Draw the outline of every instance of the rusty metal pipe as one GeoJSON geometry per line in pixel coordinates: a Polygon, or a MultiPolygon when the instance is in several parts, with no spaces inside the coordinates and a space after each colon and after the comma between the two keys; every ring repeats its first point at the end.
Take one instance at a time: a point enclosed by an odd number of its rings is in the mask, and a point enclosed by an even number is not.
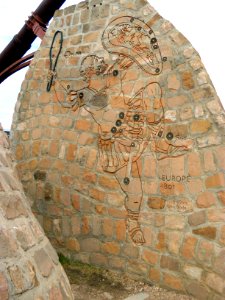
{"type": "MultiPolygon", "coordinates": [[[[0,54],[0,73],[1,73],[12,64],[22,57],[30,48],[33,42],[37,38],[33,31],[31,27],[29,26],[30,22],[29,21],[33,18],[38,19],[42,26],[47,26],[48,23],[53,16],[55,11],[61,7],[66,0],[43,0],[36,10],[35,10],[33,14],[26,23],[21,29],[14,37],[6,47],[0,54]]],[[[1,83],[1,78],[0,81],[1,83]]]]}

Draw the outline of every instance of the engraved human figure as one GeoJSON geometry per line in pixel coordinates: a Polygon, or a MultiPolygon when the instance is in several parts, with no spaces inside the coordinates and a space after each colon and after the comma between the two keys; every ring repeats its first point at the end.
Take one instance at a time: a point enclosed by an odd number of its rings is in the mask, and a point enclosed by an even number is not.
{"type": "MultiPolygon", "coordinates": [[[[104,47],[111,53],[117,53],[117,60],[110,64],[106,64],[104,58],[96,55],[89,55],[84,58],[81,64],[80,73],[86,84],[85,88],[78,90],[70,88],[67,92],[67,102],[74,111],[81,107],[89,112],[98,125],[99,137],[98,145],[102,169],[106,172],[114,174],[125,194],[125,205],[127,212],[126,224],[130,236],[133,242],[139,246],[146,242],[139,223],[140,208],[143,196],[141,173],[139,166],[139,160],[145,149],[149,146],[159,159],[181,155],[188,149],[187,145],[178,145],[170,142],[164,138],[164,111],[162,101],[162,91],[160,86],[153,77],[161,71],[161,63],[158,46],[151,30],[147,32],[140,20],[132,18],[131,24],[121,23],[117,19],[109,28],[104,31],[102,41],[104,47]],[[147,44],[151,46],[146,50],[147,44]],[[147,43],[151,39],[151,43],[147,43]],[[123,43],[122,47],[119,43],[123,43]]],[[[126,19],[131,17],[123,17],[126,19]]]]}

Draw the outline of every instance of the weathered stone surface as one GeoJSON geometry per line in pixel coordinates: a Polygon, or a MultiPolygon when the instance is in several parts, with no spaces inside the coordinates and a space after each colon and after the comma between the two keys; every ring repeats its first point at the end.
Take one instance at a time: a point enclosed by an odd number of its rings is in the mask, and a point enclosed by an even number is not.
{"type": "Polygon", "coordinates": [[[37,250],[34,255],[34,259],[37,265],[40,272],[44,277],[48,277],[51,273],[53,268],[53,264],[52,261],[48,255],[45,250],[41,249],[39,250],[37,250]]]}
{"type": "Polygon", "coordinates": [[[196,226],[202,224],[206,222],[206,217],[205,212],[201,211],[199,212],[197,212],[192,214],[188,217],[188,221],[191,226],[196,226]]]}
{"type": "Polygon", "coordinates": [[[165,200],[161,198],[154,197],[150,197],[148,200],[148,204],[149,208],[156,209],[163,209],[165,206],[165,200]]]}
{"type": "Polygon", "coordinates": [[[200,300],[204,300],[208,298],[209,292],[209,290],[200,284],[196,282],[192,282],[186,287],[188,292],[189,293],[195,297],[200,300]]]}
{"type": "Polygon", "coordinates": [[[28,214],[27,210],[24,205],[21,199],[18,195],[10,196],[6,195],[3,200],[3,196],[1,194],[0,199],[0,207],[2,207],[4,214],[7,219],[14,219],[20,216],[27,216],[28,214]]]}
{"type": "Polygon", "coordinates": [[[216,237],[216,228],[214,227],[207,226],[209,227],[206,227],[195,229],[193,231],[194,234],[203,236],[203,237],[211,239],[215,239],[216,237]]]}
{"type": "Polygon", "coordinates": [[[3,273],[0,273],[0,295],[2,300],[8,300],[9,298],[8,288],[8,284],[6,279],[3,273]]]}
{"type": "Polygon", "coordinates": [[[10,231],[11,230],[0,229],[0,246],[1,244],[0,251],[0,257],[3,258],[12,257],[17,255],[18,244],[17,243],[15,239],[11,236],[10,231]]]}

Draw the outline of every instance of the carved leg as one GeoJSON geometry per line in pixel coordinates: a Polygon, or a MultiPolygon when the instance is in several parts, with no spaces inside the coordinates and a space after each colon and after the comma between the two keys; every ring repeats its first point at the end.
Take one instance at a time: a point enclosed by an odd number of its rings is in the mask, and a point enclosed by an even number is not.
{"type": "MultiPolygon", "coordinates": [[[[131,239],[137,245],[142,245],[145,241],[144,236],[139,223],[138,218],[139,220],[140,209],[142,201],[143,196],[142,187],[140,176],[134,177],[132,174],[131,170],[127,171],[127,165],[116,172],[116,177],[122,189],[126,195],[125,201],[125,205],[127,212],[126,226],[131,239]]],[[[136,162],[133,162],[132,165],[138,167],[136,162]]]]}

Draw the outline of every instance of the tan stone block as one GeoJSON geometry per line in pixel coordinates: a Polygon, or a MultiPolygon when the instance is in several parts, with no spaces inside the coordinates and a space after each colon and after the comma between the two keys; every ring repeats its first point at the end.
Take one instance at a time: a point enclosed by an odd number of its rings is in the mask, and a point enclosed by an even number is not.
{"type": "Polygon", "coordinates": [[[67,149],[66,156],[66,160],[71,161],[73,161],[75,159],[77,151],[77,145],[71,144],[69,144],[67,149]]]}
{"type": "Polygon", "coordinates": [[[111,176],[101,175],[98,180],[99,185],[103,187],[104,188],[111,189],[115,190],[113,189],[117,189],[119,188],[119,184],[117,180],[113,177],[110,175],[111,176]]]}
{"type": "Polygon", "coordinates": [[[187,120],[192,118],[193,116],[193,111],[192,107],[184,107],[186,108],[182,108],[180,112],[180,116],[181,120],[187,120]]]}
{"type": "Polygon", "coordinates": [[[22,270],[18,267],[20,266],[13,265],[15,266],[8,267],[8,271],[11,279],[14,286],[15,292],[15,294],[18,294],[24,292],[26,289],[25,279],[23,275],[22,270]]]}
{"type": "Polygon", "coordinates": [[[223,205],[225,205],[225,191],[221,191],[217,193],[218,198],[223,205]]]}
{"type": "Polygon", "coordinates": [[[201,276],[202,276],[203,269],[200,268],[193,265],[185,265],[183,269],[184,271],[190,278],[195,279],[199,281],[201,280],[201,276]]]}
{"type": "Polygon", "coordinates": [[[217,159],[217,163],[219,167],[223,170],[225,170],[225,147],[223,146],[221,146],[216,149],[216,154],[215,154],[217,159]]]}
{"type": "Polygon", "coordinates": [[[92,150],[91,148],[88,154],[87,162],[86,163],[86,167],[90,168],[91,169],[93,168],[96,163],[97,159],[98,152],[97,150],[92,148],[92,150]]]}
{"type": "Polygon", "coordinates": [[[216,199],[214,194],[210,192],[207,191],[202,193],[197,197],[197,206],[200,208],[207,208],[211,206],[216,204],[216,199]]]}
{"type": "Polygon", "coordinates": [[[179,271],[180,267],[180,263],[179,262],[176,258],[164,255],[162,255],[161,258],[160,263],[160,267],[163,268],[170,269],[168,270],[175,271],[179,271]]]}
{"type": "Polygon", "coordinates": [[[8,286],[7,280],[3,273],[1,271],[0,276],[0,295],[2,300],[7,300],[9,299],[8,286]]]}
{"type": "Polygon", "coordinates": [[[72,235],[75,235],[76,236],[80,234],[81,232],[81,220],[79,216],[72,216],[71,219],[71,227],[72,235]]]}
{"type": "Polygon", "coordinates": [[[221,244],[225,245],[225,226],[222,226],[220,232],[220,236],[219,240],[221,244]]]}
{"type": "Polygon", "coordinates": [[[184,216],[178,215],[166,215],[165,218],[165,224],[166,228],[172,229],[175,230],[180,230],[184,229],[186,221],[184,216]]]}
{"type": "Polygon", "coordinates": [[[72,176],[64,175],[62,176],[61,177],[61,182],[63,186],[72,186],[74,182],[74,178],[72,176]]]}
{"type": "Polygon", "coordinates": [[[169,252],[176,255],[179,253],[180,245],[181,247],[182,238],[182,234],[179,232],[169,232],[168,235],[168,242],[167,240],[168,248],[169,252]]]}
{"type": "Polygon", "coordinates": [[[148,263],[152,265],[158,264],[157,263],[159,259],[159,254],[156,252],[154,252],[150,250],[144,249],[142,252],[142,260],[143,260],[148,263]]]}
{"type": "Polygon", "coordinates": [[[209,291],[206,287],[201,285],[199,282],[193,281],[191,283],[187,285],[187,290],[189,294],[190,294],[197,298],[195,299],[203,300],[207,299],[209,295],[209,291]]]}
{"type": "Polygon", "coordinates": [[[188,174],[191,176],[200,176],[202,173],[201,165],[200,154],[195,152],[188,154],[188,174]]]}
{"type": "MultiPolygon", "coordinates": [[[[142,226],[143,236],[144,234],[145,240],[145,246],[153,246],[153,232],[151,227],[147,226],[142,226]]],[[[163,243],[163,236],[161,240],[160,236],[158,240],[160,242],[162,242],[159,246],[162,246],[163,243]]]]}
{"type": "Polygon", "coordinates": [[[188,97],[185,95],[181,95],[179,96],[175,96],[167,99],[167,101],[166,101],[169,108],[178,107],[184,105],[187,101],[188,103],[188,97]]]}
{"type": "Polygon", "coordinates": [[[77,239],[75,238],[71,238],[67,240],[66,243],[66,248],[72,251],[79,252],[80,250],[80,245],[77,239]]]}
{"type": "Polygon", "coordinates": [[[203,183],[201,179],[191,179],[190,182],[187,182],[188,189],[190,194],[196,195],[196,194],[200,193],[204,190],[203,183]]]}
{"type": "Polygon", "coordinates": [[[164,215],[156,214],[154,219],[154,223],[156,227],[160,227],[165,225],[165,216],[164,215]]]}
{"type": "Polygon", "coordinates": [[[100,32],[99,31],[97,32],[92,32],[88,33],[83,36],[83,42],[86,43],[97,42],[100,36],[100,32]]]}
{"type": "Polygon", "coordinates": [[[53,264],[52,261],[48,255],[45,251],[44,249],[39,249],[41,250],[37,250],[34,255],[34,259],[41,274],[45,277],[49,277],[51,273],[53,268],[53,264]]]}
{"type": "Polygon", "coordinates": [[[105,252],[109,254],[116,255],[118,255],[120,252],[120,247],[118,243],[114,242],[107,242],[103,244],[102,247],[103,252],[105,252]]]}
{"type": "Polygon", "coordinates": [[[132,273],[140,275],[145,276],[147,275],[148,267],[146,264],[147,263],[141,263],[137,260],[129,260],[127,263],[127,269],[128,273],[132,273]]]}
{"type": "Polygon", "coordinates": [[[24,156],[24,149],[22,145],[20,144],[16,146],[15,155],[16,159],[18,160],[22,160],[24,156]]]}
{"type": "Polygon", "coordinates": [[[214,172],[216,169],[214,158],[214,156],[212,152],[211,151],[208,151],[204,152],[204,170],[207,172],[214,172]]]}
{"type": "Polygon", "coordinates": [[[98,189],[93,188],[89,190],[89,194],[91,198],[93,198],[98,201],[102,201],[104,200],[106,196],[105,192],[102,191],[98,189]]]}
{"type": "Polygon", "coordinates": [[[217,292],[222,294],[224,292],[225,286],[225,282],[224,278],[222,278],[219,276],[213,273],[208,273],[206,277],[206,282],[208,286],[217,292]]]}
{"type": "Polygon", "coordinates": [[[112,268],[119,270],[124,270],[125,268],[125,259],[123,259],[119,257],[110,257],[109,264],[112,268]]]}
{"type": "Polygon", "coordinates": [[[194,212],[193,214],[189,215],[188,219],[188,223],[192,226],[197,226],[206,222],[206,215],[204,211],[200,211],[198,212],[194,212]]]}
{"type": "MultiPolygon", "coordinates": [[[[99,253],[91,253],[90,259],[90,263],[94,264],[95,265],[103,266],[104,267],[108,267],[108,255],[104,255],[99,253]]],[[[111,261],[111,258],[110,259],[111,261]]]]}
{"type": "Polygon", "coordinates": [[[91,231],[91,217],[87,216],[83,216],[81,224],[82,224],[81,227],[81,233],[85,235],[89,234],[91,231]]]}
{"type": "Polygon", "coordinates": [[[163,273],[163,284],[171,288],[176,290],[183,291],[184,289],[183,284],[181,278],[171,274],[167,273],[163,273]]]}
{"type": "Polygon", "coordinates": [[[208,176],[210,177],[206,178],[205,182],[206,188],[215,188],[224,187],[225,185],[225,175],[222,173],[218,173],[212,176],[208,176]]]}
{"type": "Polygon", "coordinates": [[[101,243],[98,239],[94,238],[88,238],[86,239],[82,239],[80,242],[81,251],[84,252],[91,252],[89,253],[95,252],[99,252],[101,248],[101,243]]]}
{"type": "Polygon", "coordinates": [[[127,214],[125,210],[124,209],[120,209],[112,208],[110,207],[108,210],[109,215],[116,218],[120,218],[124,219],[125,218],[127,214]]]}
{"type": "Polygon", "coordinates": [[[90,145],[94,143],[95,142],[95,138],[92,134],[85,132],[84,132],[80,134],[78,139],[78,143],[81,145],[90,145]]]}
{"type": "Polygon", "coordinates": [[[184,35],[179,32],[173,32],[171,35],[172,40],[179,46],[181,46],[187,44],[188,42],[184,35]]]}
{"type": "Polygon", "coordinates": [[[102,229],[103,235],[104,235],[108,237],[112,237],[114,232],[113,220],[111,219],[103,219],[102,225],[102,229]]]}
{"type": "Polygon", "coordinates": [[[148,198],[148,204],[149,208],[156,209],[163,209],[165,206],[165,200],[161,198],[155,197],[152,197],[148,198]]]}
{"type": "Polygon", "coordinates": [[[193,76],[192,72],[188,71],[184,71],[186,72],[181,73],[182,82],[184,89],[193,89],[195,85],[194,83],[193,76]]]}
{"type": "Polygon", "coordinates": [[[160,274],[161,275],[159,270],[158,269],[150,268],[149,275],[149,279],[154,282],[156,283],[160,282],[160,276],[161,278],[160,274]]]}
{"type": "Polygon", "coordinates": [[[110,206],[114,206],[121,207],[124,203],[125,198],[124,194],[123,194],[119,191],[115,192],[107,192],[108,202],[110,206]]]}
{"type": "Polygon", "coordinates": [[[175,195],[181,195],[185,193],[185,185],[179,182],[161,182],[160,187],[160,192],[164,195],[170,196],[175,195]]]}
{"type": "Polygon", "coordinates": [[[213,267],[217,274],[221,275],[224,279],[225,269],[225,259],[224,261],[225,254],[225,250],[223,247],[216,256],[214,261],[214,265],[213,267]]]}
{"type": "Polygon", "coordinates": [[[157,238],[155,248],[162,251],[165,250],[166,250],[167,246],[166,236],[165,233],[161,232],[159,232],[157,236],[157,238]]]}
{"type": "MultiPolygon", "coordinates": [[[[62,139],[63,137],[63,139],[75,142],[77,141],[78,136],[77,132],[70,130],[72,131],[68,130],[64,130],[63,133],[62,139]]],[[[57,138],[60,139],[60,137],[57,138]]]]}
{"type": "Polygon", "coordinates": [[[211,124],[208,120],[204,120],[198,119],[200,120],[194,120],[191,124],[191,133],[196,134],[205,133],[210,129],[211,125],[211,124]]]}
{"type": "Polygon", "coordinates": [[[95,209],[96,213],[102,215],[106,215],[107,211],[106,207],[102,205],[95,205],[95,209]]]}
{"type": "MultiPolygon", "coordinates": [[[[3,215],[8,219],[11,220],[16,218],[20,216],[25,216],[25,218],[28,214],[28,212],[26,208],[23,203],[23,200],[17,195],[13,195],[15,196],[4,196],[4,203],[3,200],[0,204],[0,208],[1,207],[3,211],[3,215]]],[[[0,198],[1,200],[1,196],[0,198]]]]}
{"type": "Polygon", "coordinates": [[[39,139],[41,138],[42,134],[42,130],[39,128],[35,128],[37,129],[33,129],[32,132],[32,137],[34,140],[39,139]]]}
{"type": "Polygon", "coordinates": [[[90,129],[92,125],[91,121],[82,119],[81,120],[77,120],[75,126],[76,129],[86,131],[90,130],[90,129]]]}
{"type": "Polygon", "coordinates": [[[211,239],[215,239],[216,238],[216,234],[217,230],[215,227],[207,226],[209,227],[205,227],[192,230],[192,231],[194,234],[203,236],[203,237],[211,239]]]}
{"type": "Polygon", "coordinates": [[[192,236],[186,236],[181,249],[181,255],[186,259],[194,259],[195,257],[195,250],[197,243],[197,238],[196,238],[192,236]]]}
{"type": "Polygon", "coordinates": [[[208,212],[208,220],[212,222],[225,222],[225,209],[223,208],[224,209],[218,208],[220,209],[209,209],[208,212]]]}
{"type": "Polygon", "coordinates": [[[124,221],[122,220],[118,220],[115,222],[116,230],[116,239],[120,241],[125,241],[126,239],[126,226],[124,221]]]}
{"type": "Polygon", "coordinates": [[[176,74],[173,74],[169,75],[167,79],[167,83],[168,89],[174,90],[178,90],[180,87],[180,81],[176,74]]]}

